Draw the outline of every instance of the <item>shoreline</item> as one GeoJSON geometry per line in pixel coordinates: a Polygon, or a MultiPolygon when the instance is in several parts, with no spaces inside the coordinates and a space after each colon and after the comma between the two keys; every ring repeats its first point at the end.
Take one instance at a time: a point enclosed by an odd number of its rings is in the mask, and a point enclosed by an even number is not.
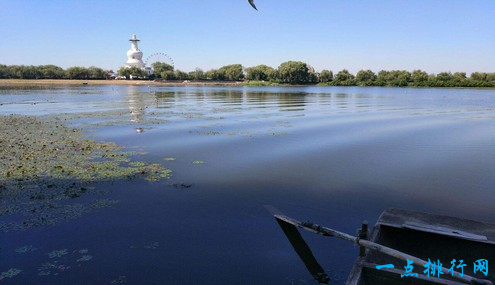
{"type": "Polygon", "coordinates": [[[160,81],[142,80],[92,80],[70,79],[0,79],[0,87],[7,86],[38,86],[61,85],[135,85],[158,86],[179,86],[183,87],[190,86],[206,86],[229,87],[268,87],[272,86],[287,87],[317,86],[326,87],[370,87],[393,88],[399,88],[452,89],[470,89],[495,90],[495,87],[451,87],[405,86],[400,87],[388,86],[357,86],[353,85],[349,86],[333,85],[324,85],[314,84],[302,85],[280,84],[273,84],[268,82],[252,81],[201,81],[189,80],[185,81],[179,80],[160,81]]]}
{"type": "Polygon", "coordinates": [[[243,86],[244,82],[240,81],[227,82],[221,81],[186,81],[188,82],[180,81],[161,81],[139,80],[90,80],[68,79],[0,79],[0,86],[25,85],[25,86],[30,85],[153,85],[176,86],[243,86]]]}

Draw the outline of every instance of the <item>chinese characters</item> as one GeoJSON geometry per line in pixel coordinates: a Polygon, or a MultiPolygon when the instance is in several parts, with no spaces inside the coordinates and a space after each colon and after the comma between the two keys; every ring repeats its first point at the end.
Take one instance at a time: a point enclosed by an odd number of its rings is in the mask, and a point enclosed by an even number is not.
{"type": "MultiPolygon", "coordinates": [[[[442,269],[442,263],[438,260],[433,262],[429,259],[427,260],[429,261],[422,266],[426,268],[423,272],[429,278],[431,274],[431,276],[440,278],[441,275],[445,274],[442,269]]],[[[464,273],[464,267],[468,265],[463,263],[463,260],[459,260],[453,259],[450,263],[452,265],[448,271],[453,277],[455,272],[462,277],[464,273]],[[454,267],[455,269],[459,269],[462,272],[454,271],[454,267]],[[456,267],[456,262],[458,263],[456,267]]],[[[473,264],[473,269],[474,273],[479,272],[483,273],[486,276],[488,276],[488,259],[477,259],[473,264]]],[[[401,278],[411,276],[418,277],[418,273],[412,272],[413,268],[413,261],[407,259],[407,264],[408,265],[404,266],[405,270],[404,274],[401,274],[401,278]]],[[[393,264],[377,265],[376,268],[379,270],[385,268],[394,268],[393,264]]]]}

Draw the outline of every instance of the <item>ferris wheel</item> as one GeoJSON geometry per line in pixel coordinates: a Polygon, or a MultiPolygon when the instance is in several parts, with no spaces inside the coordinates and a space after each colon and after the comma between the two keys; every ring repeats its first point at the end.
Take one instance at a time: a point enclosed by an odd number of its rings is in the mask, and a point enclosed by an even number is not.
{"type": "Polygon", "coordinates": [[[145,61],[145,65],[152,68],[154,63],[159,62],[168,64],[174,67],[175,64],[173,60],[168,54],[161,52],[155,52],[148,56],[145,61]]]}

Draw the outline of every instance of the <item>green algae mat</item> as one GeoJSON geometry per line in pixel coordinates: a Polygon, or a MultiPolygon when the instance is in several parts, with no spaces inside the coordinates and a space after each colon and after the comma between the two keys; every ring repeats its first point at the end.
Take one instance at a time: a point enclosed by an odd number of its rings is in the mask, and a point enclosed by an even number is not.
{"type": "Polygon", "coordinates": [[[0,116],[0,187],[0,232],[23,229],[45,224],[54,224],[60,221],[78,217],[87,212],[112,205],[119,201],[104,199],[97,199],[87,203],[79,203],[77,198],[94,190],[92,185],[97,182],[136,179],[155,181],[169,177],[172,171],[159,164],[153,164],[133,160],[139,153],[123,151],[121,147],[111,142],[100,142],[86,138],[80,129],[67,127],[64,119],[60,117],[44,116],[40,117],[19,115],[0,116]]]}

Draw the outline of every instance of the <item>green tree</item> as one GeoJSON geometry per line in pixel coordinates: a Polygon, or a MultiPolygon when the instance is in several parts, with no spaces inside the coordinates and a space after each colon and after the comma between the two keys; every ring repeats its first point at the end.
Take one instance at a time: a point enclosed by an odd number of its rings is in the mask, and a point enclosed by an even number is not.
{"type": "Polygon", "coordinates": [[[310,71],[308,75],[308,83],[313,84],[314,84],[318,83],[319,79],[319,77],[318,73],[314,72],[312,72],[310,71]]]}
{"type": "Polygon", "coordinates": [[[10,65],[9,67],[8,65],[8,70],[9,78],[18,79],[22,78],[22,67],[18,65],[10,65]]]}
{"type": "Polygon", "coordinates": [[[169,70],[167,71],[162,71],[164,72],[160,73],[160,77],[163,79],[168,80],[176,80],[175,73],[174,71],[169,70]]]}
{"type": "Polygon", "coordinates": [[[42,74],[43,75],[40,67],[36,66],[27,66],[25,72],[25,78],[30,79],[38,79],[42,78],[42,74]]]}
{"type": "Polygon", "coordinates": [[[125,76],[123,77],[129,78],[129,77],[131,73],[130,69],[126,67],[122,67],[118,69],[117,74],[120,76],[125,76]]]}
{"type": "Polygon", "coordinates": [[[62,68],[54,65],[44,65],[39,67],[42,73],[42,77],[48,79],[59,79],[64,78],[65,72],[62,68]]]}
{"type": "Polygon", "coordinates": [[[313,67],[307,64],[308,70],[308,83],[310,84],[314,84],[318,83],[318,74],[313,67]]]}
{"type": "Polygon", "coordinates": [[[89,79],[105,79],[107,78],[107,74],[103,69],[93,66],[92,66],[88,68],[88,75],[89,79]]]}
{"type": "Polygon", "coordinates": [[[469,79],[465,80],[465,83],[466,87],[495,87],[495,73],[475,72],[474,72],[470,75],[469,79]]]}
{"type": "Polygon", "coordinates": [[[187,80],[189,79],[189,75],[185,72],[179,70],[175,70],[174,72],[174,76],[176,80],[187,80]]]}
{"type": "Polygon", "coordinates": [[[339,85],[350,86],[355,84],[354,79],[355,78],[353,74],[352,74],[346,69],[344,69],[340,71],[334,76],[334,81],[335,85],[339,85]]]}
{"type": "Polygon", "coordinates": [[[0,64],[0,78],[6,79],[4,78],[9,78],[9,70],[7,66],[5,65],[0,64]]]}
{"type": "Polygon", "coordinates": [[[486,80],[490,82],[494,82],[495,80],[495,73],[487,73],[487,75],[486,80]]]}
{"type": "Polygon", "coordinates": [[[275,69],[271,74],[269,77],[269,80],[275,82],[280,82],[280,74],[278,69],[275,69]]]}
{"type": "Polygon", "coordinates": [[[411,73],[407,71],[403,70],[404,71],[397,71],[397,80],[395,85],[398,86],[408,86],[408,85],[411,80],[411,73]]]}
{"type": "Polygon", "coordinates": [[[278,78],[282,83],[297,84],[306,84],[310,81],[309,70],[307,64],[303,62],[297,61],[289,61],[281,64],[278,68],[278,78]]]}
{"type": "Polygon", "coordinates": [[[438,81],[447,82],[452,80],[453,78],[453,76],[451,72],[441,72],[436,75],[436,80],[438,81]]]}
{"type": "Polygon", "coordinates": [[[205,74],[203,70],[199,68],[196,68],[195,71],[189,72],[189,78],[195,80],[202,80],[206,79],[205,74]]]}
{"type": "Polygon", "coordinates": [[[424,71],[420,70],[414,70],[411,74],[411,81],[413,86],[421,87],[422,86],[426,86],[429,79],[429,75],[424,71]]]}
{"type": "Polygon", "coordinates": [[[487,73],[481,72],[473,72],[470,77],[471,80],[483,81],[487,81],[487,73]]]}
{"type": "Polygon", "coordinates": [[[220,81],[225,80],[225,75],[223,71],[224,70],[210,69],[212,70],[208,70],[205,74],[205,77],[210,80],[216,80],[220,81]]]}
{"type": "Polygon", "coordinates": [[[414,82],[420,83],[428,81],[429,77],[428,73],[424,72],[426,71],[418,70],[414,70],[411,75],[411,79],[413,83],[414,82]]]}
{"type": "Polygon", "coordinates": [[[334,76],[333,77],[333,72],[325,69],[321,71],[319,75],[319,82],[324,83],[328,83],[332,81],[334,76]]]}
{"type": "Polygon", "coordinates": [[[407,71],[394,70],[390,71],[385,71],[383,70],[378,73],[377,78],[377,85],[384,86],[408,86],[408,85],[411,80],[411,75],[412,74],[407,71]]]}
{"type": "Polygon", "coordinates": [[[15,65],[13,65],[8,67],[8,71],[9,75],[10,78],[19,79],[37,79],[42,78],[42,73],[40,68],[35,66],[15,65]]]}
{"type": "Polygon", "coordinates": [[[132,74],[132,78],[146,78],[147,76],[147,71],[137,67],[122,67],[118,70],[118,74],[121,76],[125,76],[128,79],[130,79],[132,74]]]}
{"type": "Polygon", "coordinates": [[[376,74],[370,70],[360,70],[356,75],[355,79],[358,86],[373,86],[377,78],[376,74]]]}
{"type": "Polygon", "coordinates": [[[261,81],[265,81],[269,80],[273,78],[274,68],[271,67],[266,65],[259,65],[252,67],[246,68],[246,79],[251,80],[261,81]]]}
{"type": "Polygon", "coordinates": [[[463,82],[467,77],[465,72],[455,72],[453,75],[453,80],[457,82],[463,82]]]}
{"type": "Polygon", "coordinates": [[[174,71],[174,67],[172,65],[162,62],[154,62],[152,65],[153,73],[156,74],[160,74],[165,71],[174,71]]]}
{"type": "MultiPolygon", "coordinates": [[[[221,67],[218,71],[224,76],[224,80],[228,80],[235,81],[243,80],[244,78],[243,68],[241,64],[230,64],[232,65],[228,65],[221,67]]],[[[221,80],[223,79],[218,79],[221,80]]]]}
{"type": "Polygon", "coordinates": [[[66,77],[70,79],[88,79],[89,77],[89,73],[87,68],[75,66],[76,67],[71,67],[67,69],[66,68],[65,74],[66,72],[66,77]]]}

